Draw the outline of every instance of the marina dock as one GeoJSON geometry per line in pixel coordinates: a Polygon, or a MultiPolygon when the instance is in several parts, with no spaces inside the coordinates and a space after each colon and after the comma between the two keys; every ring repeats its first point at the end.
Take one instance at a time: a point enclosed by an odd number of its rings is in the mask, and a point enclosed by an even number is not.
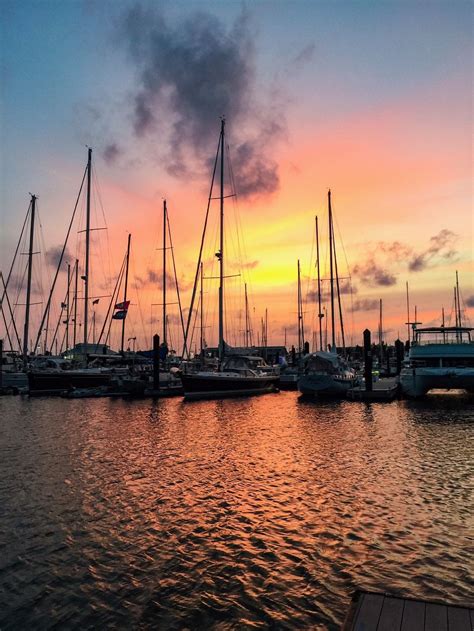
{"type": "Polygon", "coordinates": [[[364,386],[358,386],[349,390],[347,394],[348,398],[352,400],[375,401],[392,401],[399,395],[399,385],[397,377],[381,378],[372,384],[372,390],[366,390],[364,386]]]}
{"type": "Polygon", "coordinates": [[[456,606],[437,602],[433,602],[378,593],[357,591],[354,595],[346,620],[341,631],[471,631],[474,626],[474,608],[465,606],[456,606]]]}

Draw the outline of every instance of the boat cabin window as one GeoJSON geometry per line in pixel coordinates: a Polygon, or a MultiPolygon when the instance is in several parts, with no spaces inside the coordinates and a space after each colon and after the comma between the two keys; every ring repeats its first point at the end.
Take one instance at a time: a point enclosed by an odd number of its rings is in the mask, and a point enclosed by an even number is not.
{"type": "Polygon", "coordinates": [[[316,355],[311,357],[307,362],[306,369],[310,371],[321,371],[326,373],[333,374],[337,372],[335,367],[332,362],[320,356],[316,355]]]}
{"type": "Polygon", "coordinates": [[[432,344],[467,344],[471,343],[471,331],[468,329],[460,329],[444,328],[437,328],[422,330],[415,330],[416,338],[414,344],[418,346],[432,344]]]}

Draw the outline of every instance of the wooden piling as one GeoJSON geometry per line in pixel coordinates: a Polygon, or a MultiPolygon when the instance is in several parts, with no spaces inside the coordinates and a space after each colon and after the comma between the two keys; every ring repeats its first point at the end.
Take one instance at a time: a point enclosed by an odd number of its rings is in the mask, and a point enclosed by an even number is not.
{"type": "Polygon", "coordinates": [[[396,359],[396,374],[399,375],[401,371],[402,362],[404,357],[404,345],[402,341],[398,339],[395,341],[396,359]]]}
{"type": "Polygon", "coordinates": [[[372,363],[371,340],[371,334],[370,330],[366,329],[363,333],[364,347],[364,368],[365,386],[365,390],[371,392],[372,390],[372,363]]]}
{"type": "Polygon", "coordinates": [[[160,337],[156,333],[153,337],[153,390],[159,390],[160,384],[159,378],[160,370],[159,362],[160,360],[159,354],[160,344],[160,337]]]}

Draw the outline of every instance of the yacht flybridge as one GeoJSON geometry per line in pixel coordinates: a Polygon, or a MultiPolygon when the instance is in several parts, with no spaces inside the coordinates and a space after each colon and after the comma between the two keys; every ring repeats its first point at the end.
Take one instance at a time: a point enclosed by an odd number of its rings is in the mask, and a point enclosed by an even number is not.
{"type": "Polygon", "coordinates": [[[462,389],[474,394],[474,349],[473,328],[467,327],[442,327],[435,327],[415,329],[414,334],[415,338],[410,349],[408,358],[400,373],[400,382],[403,393],[410,397],[420,397],[426,395],[431,389],[462,389]]]}

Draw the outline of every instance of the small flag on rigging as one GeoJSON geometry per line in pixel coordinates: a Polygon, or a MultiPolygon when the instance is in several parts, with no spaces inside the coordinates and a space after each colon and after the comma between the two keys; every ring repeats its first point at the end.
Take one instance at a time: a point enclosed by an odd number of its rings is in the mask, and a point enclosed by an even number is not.
{"type": "Polygon", "coordinates": [[[112,317],[112,319],[123,320],[125,319],[127,314],[127,310],[118,310],[112,317]]]}
{"type": "Polygon", "coordinates": [[[92,305],[95,305],[99,303],[99,299],[98,298],[92,301],[92,305]]]}
{"type": "Polygon", "coordinates": [[[124,310],[126,311],[128,308],[130,304],[130,301],[125,301],[123,302],[118,303],[115,305],[115,309],[124,310]]]}

